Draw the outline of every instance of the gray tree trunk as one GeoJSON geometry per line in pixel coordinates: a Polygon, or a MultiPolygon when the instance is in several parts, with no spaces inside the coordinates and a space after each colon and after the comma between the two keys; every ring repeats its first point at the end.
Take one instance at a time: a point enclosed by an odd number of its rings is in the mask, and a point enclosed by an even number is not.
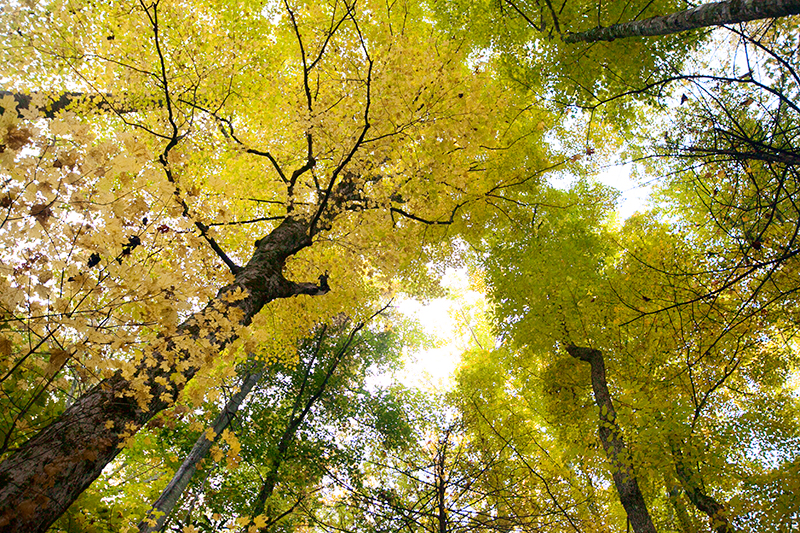
{"type": "Polygon", "coordinates": [[[120,372],[101,382],[77,400],[56,419],[0,464],[0,533],[44,533],[50,526],[100,474],[105,466],[116,457],[126,440],[154,416],[173,402],[182,387],[174,387],[171,375],[178,371],[187,383],[198,370],[197,355],[190,352],[187,346],[207,345],[211,354],[219,351],[236,338],[238,327],[249,324],[254,316],[270,301],[303,294],[316,295],[328,292],[327,283],[297,283],[284,278],[283,271],[286,259],[311,244],[311,221],[288,217],[259,243],[250,261],[238,271],[232,284],[222,288],[208,306],[177,327],[175,333],[159,339],[148,355],[149,361],[140,365],[133,380],[126,380],[120,372]],[[231,301],[226,295],[243,290],[246,298],[231,301]],[[144,386],[151,394],[142,404],[139,400],[144,386]],[[220,316],[232,321],[226,326],[220,324],[220,316]]]}
{"type": "Polygon", "coordinates": [[[781,17],[800,14],[800,0],[729,0],[724,2],[708,3],[695,8],[664,16],[617,24],[607,27],[600,26],[584,32],[563,35],[563,41],[568,43],[606,41],[635,36],[655,36],[672,34],[705,27],[739,23],[761,19],[781,17]]]}
{"type": "Polygon", "coordinates": [[[596,349],[567,345],[566,350],[573,357],[590,364],[592,386],[596,403],[600,410],[599,436],[612,468],[612,477],[619,496],[631,526],[635,533],[657,533],[650,516],[631,463],[630,457],[620,429],[616,422],[616,414],[607,385],[604,362],[602,352],[596,349]]]}
{"type": "Polygon", "coordinates": [[[200,461],[206,456],[219,437],[232,421],[243,401],[262,376],[263,372],[254,372],[246,375],[239,389],[230,399],[217,417],[212,427],[216,437],[210,441],[204,432],[199,436],[193,448],[183,462],[146,517],[138,525],[140,533],[153,533],[161,530],[190,481],[194,474],[200,461]]]}

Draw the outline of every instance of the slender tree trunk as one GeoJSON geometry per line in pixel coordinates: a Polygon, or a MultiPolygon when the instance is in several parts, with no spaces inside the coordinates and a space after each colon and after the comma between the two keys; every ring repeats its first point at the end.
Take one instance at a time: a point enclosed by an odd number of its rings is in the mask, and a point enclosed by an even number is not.
{"type": "Polygon", "coordinates": [[[127,439],[156,414],[173,402],[183,385],[195,375],[203,358],[215,354],[236,338],[238,328],[251,322],[252,318],[270,301],[302,294],[313,295],[328,292],[327,283],[298,283],[287,280],[282,274],[286,259],[311,244],[309,221],[288,217],[266,237],[261,240],[248,264],[237,273],[233,283],[221,289],[208,306],[177,327],[174,333],[166,334],[151,346],[134,377],[127,380],[120,371],[101,382],[76,401],[56,419],[0,464],[0,531],[4,533],[43,533],[100,474],[104,467],[117,455],[127,439]],[[173,380],[174,373],[179,373],[183,381],[176,385],[173,380]],[[237,294],[243,295],[244,299],[228,298],[237,294]]]}
{"type": "MultiPolygon", "coordinates": [[[[252,518],[266,513],[267,525],[259,531],[265,533],[288,512],[275,517],[272,509],[267,509],[267,504],[273,493],[279,479],[279,471],[282,464],[299,428],[314,405],[324,394],[333,375],[350,350],[356,334],[364,327],[366,322],[361,322],[354,327],[343,347],[335,354],[329,367],[315,390],[303,402],[306,386],[310,378],[315,359],[318,357],[327,332],[327,325],[321,329],[314,353],[307,366],[306,372],[297,395],[286,427],[277,446],[269,471],[265,477],[258,495],[252,506],[251,514],[252,518]]],[[[372,316],[369,321],[387,308],[385,307],[372,316]]],[[[243,528],[242,533],[250,530],[243,528]]]]}
{"type": "MultiPolygon", "coordinates": [[[[265,514],[266,506],[273,493],[278,480],[280,468],[293,441],[297,431],[302,423],[309,409],[304,409],[296,419],[292,417],[282,435],[276,450],[275,455],[271,460],[270,469],[264,479],[260,490],[252,506],[251,515],[254,517],[265,514]]],[[[273,518],[271,510],[266,513],[269,526],[273,524],[273,518]]]]}
{"type": "Polygon", "coordinates": [[[636,36],[655,36],[672,34],[705,27],[739,23],[761,19],[781,17],[800,14],[800,0],[728,0],[728,1],[705,4],[695,8],[663,16],[617,24],[607,27],[600,26],[584,32],[566,34],[562,39],[567,43],[607,41],[636,36]]]}
{"type": "Polygon", "coordinates": [[[447,533],[448,529],[448,522],[446,502],[446,495],[447,481],[446,468],[447,446],[449,442],[450,435],[448,430],[445,439],[443,439],[440,450],[437,454],[435,467],[436,473],[435,485],[438,533],[447,533]]]}
{"type": "Polygon", "coordinates": [[[606,380],[604,360],[601,352],[596,349],[567,345],[566,350],[574,358],[587,362],[591,365],[591,378],[594,395],[599,411],[599,433],[601,441],[612,468],[612,478],[629,521],[635,533],[657,533],[648,511],[631,463],[631,458],[622,436],[621,430],[616,422],[616,414],[606,380]]]}
{"type": "Polygon", "coordinates": [[[717,533],[736,533],[728,519],[724,506],[717,501],[711,496],[705,493],[702,486],[692,474],[686,464],[681,449],[675,445],[671,448],[675,459],[676,473],[682,487],[688,498],[696,508],[708,516],[711,522],[713,530],[717,533]]]}
{"type": "Polygon", "coordinates": [[[241,404],[263,374],[262,372],[254,372],[246,375],[239,389],[230,399],[217,417],[212,427],[215,437],[212,441],[206,437],[205,431],[199,436],[193,448],[153,506],[147,517],[140,522],[139,529],[140,533],[153,533],[161,530],[190,481],[199,463],[207,454],[222,433],[229,425],[238,411],[241,404]]]}
{"type": "Polygon", "coordinates": [[[674,512],[680,527],[680,533],[694,533],[698,528],[694,526],[684,503],[680,498],[681,490],[676,486],[676,482],[670,472],[663,472],[663,477],[666,489],[669,495],[670,504],[674,512]]]}

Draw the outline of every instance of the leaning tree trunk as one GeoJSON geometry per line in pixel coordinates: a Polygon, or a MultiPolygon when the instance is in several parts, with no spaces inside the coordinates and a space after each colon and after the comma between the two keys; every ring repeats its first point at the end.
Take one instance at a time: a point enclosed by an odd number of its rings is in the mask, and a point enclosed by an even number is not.
{"type": "Polygon", "coordinates": [[[728,1],[705,4],[695,8],[663,16],[617,24],[607,27],[600,26],[584,32],[566,34],[562,40],[567,43],[609,41],[621,38],[640,36],[655,36],[672,34],[705,27],[739,23],[761,19],[781,17],[800,14],[800,0],[728,0],[728,1]]]}
{"type": "Polygon", "coordinates": [[[252,318],[270,301],[302,294],[322,294],[330,290],[322,277],[320,284],[291,282],[284,277],[283,270],[286,259],[311,244],[308,220],[289,217],[259,243],[249,263],[238,272],[233,283],[221,289],[209,305],[178,326],[175,332],[158,339],[158,345],[153,345],[133,378],[127,379],[119,371],[90,390],[0,465],[0,531],[4,533],[43,533],[100,474],[104,467],[116,457],[126,440],[156,414],[173,402],[181,388],[198,370],[198,347],[207,356],[216,353],[237,337],[238,328],[251,322],[252,318]],[[178,373],[183,383],[175,384],[173,376],[178,373]]]}
{"type": "Polygon", "coordinates": [[[217,417],[212,427],[215,437],[209,440],[204,432],[199,436],[192,449],[147,515],[138,525],[140,533],[154,533],[161,530],[193,476],[200,461],[205,458],[213,445],[222,433],[229,425],[238,411],[242,402],[262,376],[264,372],[259,371],[246,374],[239,389],[230,399],[217,417]]]}
{"type": "Polygon", "coordinates": [[[623,439],[620,427],[616,424],[616,414],[607,385],[603,355],[600,350],[569,345],[565,348],[572,357],[590,363],[592,386],[596,403],[600,410],[599,415],[600,420],[599,433],[602,444],[612,468],[612,478],[629,521],[635,533],[657,533],[647,508],[646,504],[633,469],[629,452],[623,439]]]}
{"type": "Polygon", "coordinates": [[[673,445],[672,450],[675,460],[676,474],[687,497],[697,509],[707,515],[710,519],[712,528],[715,533],[736,533],[728,519],[727,513],[723,505],[703,490],[702,485],[697,480],[688,467],[680,449],[677,445],[673,445]]]}
{"type": "MultiPolygon", "coordinates": [[[[359,322],[350,333],[344,346],[336,352],[322,380],[304,401],[303,392],[311,374],[314,360],[318,356],[328,328],[323,325],[314,354],[308,364],[302,385],[293,405],[287,424],[272,458],[270,469],[265,477],[258,495],[252,506],[251,516],[255,517],[266,513],[268,521],[267,525],[258,531],[264,533],[283,516],[275,517],[271,509],[267,509],[267,503],[272,496],[279,479],[279,470],[295,438],[297,432],[315,404],[325,393],[332,377],[341,363],[348,354],[357,333],[365,326],[366,322],[359,322]]],[[[245,527],[242,532],[248,532],[251,528],[245,527]]],[[[373,317],[385,310],[384,308],[379,311],[373,317]]]]}

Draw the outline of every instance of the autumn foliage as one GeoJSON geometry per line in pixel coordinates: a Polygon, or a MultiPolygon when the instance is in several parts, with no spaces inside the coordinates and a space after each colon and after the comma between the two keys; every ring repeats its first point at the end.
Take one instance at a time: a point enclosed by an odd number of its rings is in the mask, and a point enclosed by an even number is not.
{"type": "Polygon", "coordinates": [[[0,111],[0,531],[10,531],[566,531],[788,531],[800,520],[797,315],[800,88],[797,19],[766,20],[714,31],[600,44],[566,43],[560,38],[589,28],[669,13],[684,6],[679,2],[414,2],[165,0],[105,2],[55,0],[13,2],[1,8],[0,111]],[[392,307],[397,300],[442,297],[441,276],[454,268],[467,275],[482,304],[458,304],[463,360],[447,393],[410,389],[394,379],[408,354],[431,347],[423,330],[392,307]],[[653,190],[652,204],[623,219],[617,192],[597,177],[618,160],[630,163],[653,190]]]}

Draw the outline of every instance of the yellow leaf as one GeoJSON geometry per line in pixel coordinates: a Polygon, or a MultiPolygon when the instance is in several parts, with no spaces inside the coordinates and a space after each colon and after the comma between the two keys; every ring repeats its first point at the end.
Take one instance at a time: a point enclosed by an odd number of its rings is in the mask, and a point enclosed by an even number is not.
{"type": "Polygon", "coordinates": [[[11,356],[12,350],[12,343],[9,339],[4,336],[0,336],[0,356],[7,357],[11,356]]]}
{"type": "Polygon", "coordinates": [[[51,353],[49,362],[46,370],[46,374],[51,377],[57,373],[63,366],[66,362],[70,356],[70,353],[64,350],[58,349],[54,349],[51,353]]]}
{"type": "Polygon", "coordinates": [[[215,462],[219,462],[223,458],[225,454],[223,452],[218,446],[214,446],[211,450],[210,452],[212,457],[215,462]]]}
{"type": "Polygon", "coordinates": [[[266,526],[267,522],[267,519],[265,515],[262,514],[257,516],[253,519],[254,525],[257,529],[260,529],[266,526]]]}

